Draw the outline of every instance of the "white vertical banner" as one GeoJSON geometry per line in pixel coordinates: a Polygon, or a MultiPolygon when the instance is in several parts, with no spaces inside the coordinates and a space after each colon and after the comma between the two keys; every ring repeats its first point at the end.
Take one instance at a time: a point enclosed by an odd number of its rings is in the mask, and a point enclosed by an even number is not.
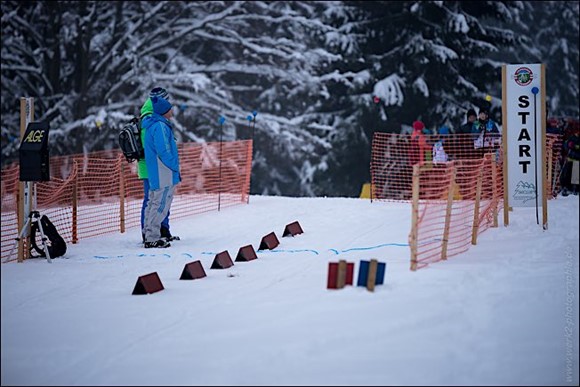
{"type": "MultiPolygon", "coordinates": [[[[507,189],[505,205],[516,207],[543,207],[543,184],[545,176],[545,158],[543,154],[545,139],[545,81],[543,64],[516,64],[503,66],[502,77],[504,102],[503,126],[504,145],[508,168],[503,170],[507,175],[507,187],[504,175],[504,189],[507,189]]],[[[548,221],[544,219],[544,224],[548,221]]]]}

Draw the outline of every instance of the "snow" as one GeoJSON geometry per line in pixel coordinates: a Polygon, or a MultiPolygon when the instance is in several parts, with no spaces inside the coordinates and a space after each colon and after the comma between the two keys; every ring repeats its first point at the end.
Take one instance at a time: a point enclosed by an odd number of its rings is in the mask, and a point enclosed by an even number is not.
{"type": "Polygon", "coordinates": [[[392,74],[379,81],[374,85],[373,92],[374,95],[379,97],[384,103],[387,106],[393,106],[395,105],[402,106],[404,99],[404,95],[402,89],[405,85],[405,81],[400,77],[396,74],[392,74]]]}
{"type": "Polygon", "coordinates": [[[457,33],[467,34],[468,33],[470,28],[469,28],[465,15],[461,14],[454,14],[450,16],[450,18],[449,23],[451,27],[451,30],[457,33]]]}
{"type": "Polygon", "coordinates": [[[1,265],[1,385],[463,385],[578,385],[578,323],[579,203],[577,195],[548,201],[549,228],[545,231],[536,223],[535,208],[513,208],[509,225],[486,230],[468,252],[413,272],[409,270],[410,207],[408,203],[386,203],[353,198],[303,198],[251,196],[248,204],[171,222],[173,233],[182,237],[167,249],[142,249],[139,229],[69,244],[67,254],[49,264],[43,258],[1,265]],[[371,291],[351,285],[339,290],[326,290],[328,263],[344,259],[354,263],[355,285],[360,261],[375,258],[387,264],[385,283],[371,291]],[[250,244],[257,250],[262,237],[274,231],[281,244],[273,250],[257,251],[258,260],[236,263],[226,270],[209,269],[216,253],[227,250],[234,261],[239,248],[250,244]],[[157,271],[165,289],[149,295],[131,295],[138,277],[157,271]],[[178,280],[185,264],[200,259],[208,277],[195,280],[178,280]],[[297,220],[305,233],[282,238],[284,226],[297,220]]]}

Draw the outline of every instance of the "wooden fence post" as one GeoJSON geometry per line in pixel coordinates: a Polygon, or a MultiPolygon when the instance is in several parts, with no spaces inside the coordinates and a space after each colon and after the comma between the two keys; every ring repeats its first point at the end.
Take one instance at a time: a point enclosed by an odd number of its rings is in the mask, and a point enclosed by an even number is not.
{"type": "Polygon", "coordinates": [[[121,154],[118,158],[118,162],[120,166],[119,170],[120,172],[120,180],[119,178],[120,184],[120,232],[123,233],[125,232],[125,182],[124,169],[124,165],[122,161],[121,154]]]}
{"type": "Polygon", "coordinates": [[[479,171],[477,184],[475,201],[474,206],[474,214],[472,232],[472,244],[476,246],[478,233],[479,223],[479,213],[481,194],[482,189],[483,171],[483,164],[482,164],[479,171]]]}
{"type": "Polygon", "coordinates": [[[456,173],[454,164],[452,164],[451,169],[450,183],[449,183],[447,204],[445,220],[443,237],[441,259],[443,260],[447,260],[447,252],[449,236],[451,218],[453,202],[455,183],[455,177],[456,173]]]}
{"type": "Polygon", "coordinates": [[[411,270],[413,271],[417,270],[417,251],[418,229],[418,210],[419,204],[420,174],[420,167],[418,163],[413,166],[412,187],[412,197],[411,232],[409,236],[409,244],[411,252],[411,270]]]}
{"type": "Polygon", "coordinates": [[[243,196],[247,194],[246,202],[249,203],[249,198],[251,190],[251,175],[253,156],[253,138],[252,140],[248,140],[248,144],[246,150],[247,154],[246,161],[245,178],[244,185],[242,189],[242,202],[243,200],[243,196]]]}
{"type": "MultiPolygon", "coordinates": [[[[19,185],[18,222],[18,232],[20,232],[24,226],[28,217],[33,209],[32,206],[33,186],[32,182],[20,182],[19,185]]],[[[34,121],[34,97],[20,97],[20,140],[22,141],[28,125],[30,122],[34,121]]],[[[27,227],[25,235],[18,243],[17,261],[22,262],[30,256],[29,245],[30,247],[30,240],[31,220],[27,227]]]]}
{"type": "Polygon", "coordinates": [[[492,227],[498,227],[498,208],[497,191],[498,187],[497,180],[498,182],[497,175],[497,164],[496,160],[493,155],[491,160],[492,176],[492,205],[493,223],[492,227]]]}
{"type": "Polygon", "coordinates": [[[78,166],[76,160],[73,160],[74,171],[73,169],[74,177],[72,191],[72,243],[75,244],[78,242],[78,166]]]}

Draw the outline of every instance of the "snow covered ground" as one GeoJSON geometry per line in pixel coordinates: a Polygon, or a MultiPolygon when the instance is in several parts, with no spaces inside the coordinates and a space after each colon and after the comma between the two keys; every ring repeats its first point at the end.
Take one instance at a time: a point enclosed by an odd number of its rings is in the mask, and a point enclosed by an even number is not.
{"type": "Polygon", "coordinates": [[[69,244],[66,256],[47,263],[43,258],[1,265],[1,385],[480,385],[578,385],[579,267],[579,201],[576,195],[549,201],[549,228],[546,232],[536,223],[535,208],[516,208],[510,214],[510,226],[486,230],[468,252],[412,273],[409,268],[410,205],[401,203],[381,203],[349,198],[298,198],[251,196],[249,204],[172,222],[172,232],[182,238],[167,249],[142,249],[138,228],[123,234],[82,240],[78,245],[69,244]],[[355,264],[355,284],[360,260],[375,258],[387,264],[385,283],[371,292],[362,287],[348,286],[340,290],[326,290],[328,263],[344,259],[355,264]],[[258,259],[221,270],[209,269],[216,254],[227,249],[234,261],[239,248],[251,243],[256,251],[263,236],[274,231],[281,244],[273,251],[257,251],[258,259]],[[147,295],[131,295],[138,276],[157,272],[166,290],[147,295]],[[179,279],[185,264],[200,259],[208,277],[188,281],[179,279]],[[305,232],[299,236],[281,238],[285,225],[297,220],[305,232]]]}

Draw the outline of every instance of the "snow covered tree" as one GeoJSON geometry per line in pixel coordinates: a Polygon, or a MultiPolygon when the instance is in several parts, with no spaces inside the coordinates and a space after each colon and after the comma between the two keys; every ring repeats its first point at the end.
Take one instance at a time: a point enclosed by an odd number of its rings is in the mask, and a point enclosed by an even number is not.
{"type": "Polygon", "coordinates": [[[332,186],[353,196],[360,192],[361,183],[370,181],[370,144],[374,131],[400,132],[403,124],[410,125],[416,119],[422,119],[427,127],[433,130],[444,124],[453,128],[462,123],[466,110],[481,105],[487,93],[492,96],[492,116],[498,121],[501,101],[501,61],[493,59],[493,54],[503,47],[518,48],[519,41],[511,27],[520,23],[520,12],[523,6],[520,2],[396,1],[354,2],[346,4],[356,10],[352,28],[361,38],[359,42],[361,55],[351,57],[348,66],[362,75],[349,89],[348,93],[338,92],[339,105],[349,107],[349,111],[343,118],[333,140],[333,152],[326,161],[332,181],[322,174],[316,175],[321,192],[330,191],[332,186]]]}
{"type": "Polygon", "coordinates": [[[95,2],[8,2],[2,2],[2,109],[3,154],[6,159],[14,158],[17,146],[18,96],[37,97],[36,118],[51,122],[51,154],[72,153],[116,147],[117,127],[132,114],[137,114],[149,90],[156,85],[162,85],[170,91],[172,103],[177,106],[176,125],[177,136],[184,141],[216,141],[219,137],[217,118],[225,115],[224,141],[248,135],[246,116],[254,110],[259,112],[256,123],[256,174],[269,177],[253,179],[253,192],[311,195],[310,187],[301,185],[300,174],[308,170],[319,152],[329,148],[325,131],[317,127],[312,112],[316,109],[311,102],[324,90],[324,83],[337,75],[324,72],[329,63],[342,59],[332,48],[334,40],[344,44],[351,38],[323,20],[340,3],[328,2],[95,2]]]}
{"type": "Polygon", "coordinates": [[[299,196],[338,195],[357,196],[363,183],[369,181],[370,146],[374,131],[401,131],[401,126],[421,118],[431,130],[445,124],[453,128],[463,122],[466,109],[480,105],[487,94],[492,95],[492,118],[501,121],[501,66],[505,63],[544,62],[547,66],[547,85],[552,113],[578,115],[578,2],[462,1],[386,1],[364,2],[317,1],[155,2],[127,1],[2,1],[1,94],[2,165],[16,159],[19,142],[19,97],[31,96],[36,98],[36,120],[49,120],[51,127],[51,155],[70,154],[118,147],[117,134],[121,124],[138,113],[150,89],[159,84],[169,90],[172,103],[176,106],[175,127],[178,140],[197,142],[254,138],[254,153],[251,193],[299,196]],[[221,115],[227,119],[222,132],[217,120],[221,115]],[[247,121],[246,117],[256,110],[256,122],[247,121]]]}
{"type": "Polygon", "coordinates": [[[564,1],[560,2],[548,1],[540,2],[526,3],[526,12],[522,13],[524,22],[517,31],[527,38],[514,63],[544,63],[546,67],[546,91],[548,102],[549,114],[555,116],[569,116],[579,118],[580,56],[578,42],[579,37],[580,3],[576,1],[564,1]]]}

